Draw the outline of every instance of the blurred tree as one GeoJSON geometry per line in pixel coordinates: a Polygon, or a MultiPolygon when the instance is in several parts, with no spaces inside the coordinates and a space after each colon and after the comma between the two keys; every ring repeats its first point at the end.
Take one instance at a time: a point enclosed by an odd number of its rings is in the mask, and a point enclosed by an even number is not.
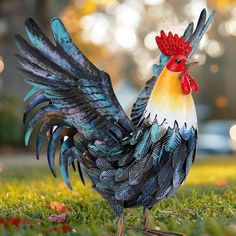
{"type": "Polygon", "coordinates": [[[22,106],[18,105],[20,104],[15,97],[9,95],[3,94],[1,94],[0,97],[0,147],[13,146],[22,146],[23,144],[23,131],[21,113],[22,115],[22,106]]]}

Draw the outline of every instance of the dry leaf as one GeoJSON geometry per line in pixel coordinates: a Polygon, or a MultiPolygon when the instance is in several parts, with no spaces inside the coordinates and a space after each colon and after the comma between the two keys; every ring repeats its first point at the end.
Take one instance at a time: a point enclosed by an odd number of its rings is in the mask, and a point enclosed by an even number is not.
{"type": "Polygon", "coordinates": [[[67,221],[68,215],[67,217],[67,212],[65,212],[59,215],[54,214],[48,217],[48,220],[52,222],[59,223],[65,223],[67,221]]]}
{"type": "Polygon", "coordinates": [[[69,209],[62,203],[57,201],[52,201],[54,202],[51,202],[49,206],[46,206],[47,208],[52,209],[59,213],[64,212],[65,212],[69,209]]]}
{"type": "Polygon", "coordinates": [[[24,226],[29,226],[31,225],[40,224],[40,221],[38,220],[33,220],[25,219],[17,217],[11,217],[13,218],[7,217],[2,217],[4,218],[0,218],[0,225],[2,225],[7,228],[8,227],[13,226],[17,227],[24,226]]]}
{"type": "Polygon", "coordinates": [[[215,183],[216,186],[220,187],[224,187],[228,185],[228,181],[224,179],[218,179],[215,183]]]}

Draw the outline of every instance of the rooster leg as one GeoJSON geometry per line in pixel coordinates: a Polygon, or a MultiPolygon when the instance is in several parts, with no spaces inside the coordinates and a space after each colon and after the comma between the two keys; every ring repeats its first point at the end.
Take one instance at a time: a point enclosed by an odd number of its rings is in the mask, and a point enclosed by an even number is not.
{"type": "Polygon", "coordinates": [[[143,223],[142,232],[146,234],[147,235],[151,236],[155,235],[160,236],[184,236],[183,234],[175,232],[169,231],[165,231],[150,229],[148,227],[148,213],[150,211],[146,208],[144,208],[143,211],[143,223]]]}
{"type": "Polygon", "coordinates": [[[147,231],[146,230],[148,227],[148,214],[149,210],[148,209],[144,207],[143,210],[143,220],[142,218],[143,222],[143,231],[147,231]]]}
{"type": "Polygon", "coordinates": [[[124,219],[123,214],[119,219],[118,223],[117,232],[117,236],[124,236],[124,219]]]}

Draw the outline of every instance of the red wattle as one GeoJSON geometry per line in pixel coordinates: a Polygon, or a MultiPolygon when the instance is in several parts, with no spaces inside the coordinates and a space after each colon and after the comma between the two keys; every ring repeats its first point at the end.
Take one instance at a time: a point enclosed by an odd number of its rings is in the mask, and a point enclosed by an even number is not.
{"type": "Polygon", "coordinates": [[[183,93],[187,95],[190,94],[191,91],[189,82],[185,74],[183,74],[181,78],[181,86],[183,93]]]}
{"type": "Polygon", "coordinates": [[[188,74],[187,75],[189,82],[189,83],[191,87],[194,92],[198,92],[198,85],[196,81],[188,74]]]}

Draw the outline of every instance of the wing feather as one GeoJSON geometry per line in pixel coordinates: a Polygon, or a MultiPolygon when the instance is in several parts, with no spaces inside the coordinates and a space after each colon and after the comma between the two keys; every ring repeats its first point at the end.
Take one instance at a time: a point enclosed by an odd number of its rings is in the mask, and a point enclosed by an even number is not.
{"type": "Polygon", "coordinates": [[[16,35],[17,45],[22,55],[17,55],[17,58],[22,67],[21,71],[32,78],[25,80],[35,87],[26,97],[34,96],[34,99],[30,101],[26,109],[25,120],[28,114],[38,105],[47,101],[52,101],[53,104],[38,113],[33,117],[33,121],[30,121],[28,130],[26,134],[26,143],[28,143],[29,136],[37,121],[53,112],[70,127],[74,127],[85,137],[89,139],[93,138],[101,140],[107,139],[120,139],[133,132],[133,125],[121,107],[113,91],[109,75],[95,67],[80,51],[74,44],[69,36],[60,20],[57,18],[52,21],[52,30],[54,38],[56,42],[56,46],[51,42],[32,19],[26,20],[26,29],[28,37],[33,46],[27,43],[20,35],[16,35]]]}

